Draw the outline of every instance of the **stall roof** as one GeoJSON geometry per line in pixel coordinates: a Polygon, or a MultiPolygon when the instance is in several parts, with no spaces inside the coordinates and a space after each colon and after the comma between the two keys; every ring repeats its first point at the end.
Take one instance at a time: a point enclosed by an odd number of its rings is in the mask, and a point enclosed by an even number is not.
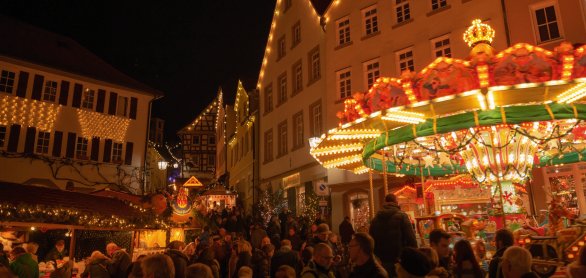
{"type": "Polygon", "coordinates": [[[75,192],[53,189],[44,187],[23,185],[19,184],[4,182],[0,182],[0,203],[10,203],[16,205],[22,204],[29,205],[37,205],[61,207],[78,210],[82,212],[92,213],[96,213],[104,215],[114,215],[125,218],[136,217],[140,216],[141,212],[137,209],[115,198],[105,197],[75,192]]]}

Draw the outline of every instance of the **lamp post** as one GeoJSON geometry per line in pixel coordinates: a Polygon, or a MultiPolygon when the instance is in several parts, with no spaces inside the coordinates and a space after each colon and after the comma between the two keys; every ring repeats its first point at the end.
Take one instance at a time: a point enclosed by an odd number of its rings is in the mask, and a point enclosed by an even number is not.
{"type": "Polygon", "coordinates": [[[168,162],[166,161],[159,161],[158,164],[158,169],[161,170],[165,170],[167,168],[168,164],[168,162]]]}

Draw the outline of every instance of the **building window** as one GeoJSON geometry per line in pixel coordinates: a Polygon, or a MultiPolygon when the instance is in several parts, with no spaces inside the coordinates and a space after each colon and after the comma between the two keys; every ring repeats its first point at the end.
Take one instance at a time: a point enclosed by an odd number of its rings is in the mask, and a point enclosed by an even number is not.
{"type": "Polygon", "coordinates": [[[127,114],[128,110],[128,97],[120,96],[118,96],[117,106],[116,115],[125,117],[129,114],[127,114]]]}
{"type": "Polygon", "coordinates": [[[286,72],[285,72],[278,77],[278,86],[279,84],[278,91],[278,102],[277,104],[278,106],[283,104],[287,99],[287,76],[286,72]]]}
{"type": "Polygon", "coordinates": [[[293,148],[296,149],[304,145],[304,138],[303,115],[303,111],[299,111],[299,112],[293,115],[293,148]]]}
{"type": "Polygon", "coordinates": [[[410,19],[410,5],[409,0],[396,0],[396,9],[397,23],[400,23],[406,21],[410,19]]]}
{"type": "Polygon", "coordinates": [[[320,70],[320,60],[319,45],[313,49],[309,52],[308,57],[310,62],[309,63],[309,82],[312,83],[317,80],[320,79],[321,75],[320,70]]]}
{"type": "Polygon", "coordinates": [[[311,137],[316,137],[321,136],[323,132],[322,121],[322,115],[321,100],[319,100],[311,105],[310,108],[310,129],[311,137]]]}
{"type": "Polygon", "coordinates": [[[14,85],[15,73],[10,71],[2,70],[0,78],[0,92],[12,93],[14,85]]]}
{"type": "Polygon", "coordinates": [[[200,136],[198,135],[193,135],[192,142],[193,145],[200,145],[200,136]]]}
{"type": "Polygon", "coordinates": [[[338,45],[344,45],[351,42],[350,29],[350,22],[348,16],[337,21],[336,26],[337,24],[338,45]]]}
{"type": "Polygon", "coordinates": [[[268,85],[267,86],[265,89],[265,95],[264,99],[265,103],[265,114],[271,112],[273,109],[273,98],[272,93],[273,89],[272,87],[272,83],[268,85]]]}
{"type": "Polygon", "coordinates": [[[412,50],[410,47],[409,49],[403,50],[396,52],[396,56],[398,63],[398,67],[399,73],[401,73],[406,70],[414,71],[414,62],[412,50]]]}
{"type": "Polygon", "coordinates": [[[112,146],[112,157],[111,161],[114,163],[122,163],[122,152],[123,144],[121,143],[116,143],[114,142],[112,146]]]}
{"type": "Polygon", "coordinates": [[[278,59],[279,59],[283,58],[286,54],[286,42],[284,34],[278,41],[278,59]]]}
{"type": "Polygon", "coordinates": [[[446,7],[447,5],[447,0],[431,0],[432,11],[433,10],[435,10],[446,7]]]}
{"type": "Polygon", "coordinates": [[[365,77],[365,83],[367,86],[366,90],[370,89],[376,81],[380,76],[379,61],[377,57],[376,59],[374,59],[364,63],[363,65],[365,77]]]}
{"type": "Polygon", "coordinates": [[[88,139],[83,137],[79,137],[77,138],[76,149],[76,158],[79,159],[88,159],[87,153],[88,151],[88,139]]]}
{"type": "Polygon", "coordinates": [[[278,152],[277,156],[279,157],[284,155],[287,154],[288,150],[287,143],[287,129],[288,131],[287,125],[287,121],[285,120],[278,125],[278,152]]]}
{"type": "Polygon", "coordinates": [[[210,136],[208,140],[209,145],[215,145],[216,143],[215,136],[210,136]]]}
{"type": "Polygon", "coordinates": [[[95,95],[95,91],[90,89],[86,89],[83,94],[82,103],[82,108],[94,109],[93,108],[94,101],[95,95]]]}
{"type": "Polygon", "coordinates": [[[7,127],[2,125],[1,127],[0,125],[0,148],[4,147],[6,139],[7,131],[7,127]]]}
{"type": "Polygon", "coordinates": [[[37,141],[36,152],[40,154],[48,154],[49,150],[50,132],[47,132],[39,131],[37,141]]]}
{"type": "Polygon", "coordinates": [[[292,48],[299,44],[301,41],[301,34],[300,21],[298,21],[292,28],[292,48]]]}
{"type": "Polygon", "coordinates": [[[272,128],[265,132],[264,137],[264,162],[268,162],[273,160],[273,132],[272,128]]]}
{"type": "Polygon", "coordinates": [[[447,35],[441,37],[431,40],[431,41],[433,52],[434,57],[451,57],[451,52],[449,36],[447,35]]]}
{"type": "Polygon", "coordinates": [[[340,99],[344,99],[351,96],[351,68],[347,68],[336,72],[338,90],[340,98],[340,99]]]}
{"type": "Polygon", "coordinates": [[[363,21],[365,29],[365,35],[370,35],[378,32],[379,31],[378,26],[377,11],[376,7],[374,7],[367,9],[363,10],[363,21]]]}
{"type": "Polygon", "coordinates": [[[211,167],[215,167],[215,156],[212,154],[208,156],[208,165],[211,167]]]}
{"type": "Polygon", "coordinates": [[[43,100],[46,101],[55,102],[57,93],[57,82],[55,81],[47,80],[45,83],[45,87],[43,93],[43,100]]]}
{"type": "Polygon", "coordinates": [[[539,43],[541,43],[557,39],[562,37],[558,23],[559,21],[558,17],[557,8],[555,5],[549,5],[551,6],[541,7],[534,10],[536,28],[538,35],[539,39],[539,43]]]}
{"type": "Polygon", "coordinates": [[[302,63],[300,59],[299,61],[295,63],[292,67],[293,77],[293,90],[292,94],[296,94],[302,91],[303,87],[302,74],[302,63]]]}

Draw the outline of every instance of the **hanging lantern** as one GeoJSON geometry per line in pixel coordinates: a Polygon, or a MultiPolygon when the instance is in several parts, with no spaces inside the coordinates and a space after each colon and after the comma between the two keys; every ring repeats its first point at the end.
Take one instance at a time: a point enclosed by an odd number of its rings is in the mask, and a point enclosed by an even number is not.
{"type": "Polygon", "coordinates": [[[159,170],[163,170],[167,168],[168,164],[168,162],[166,161],[160,161],[159,160],[158,165],[159,170]]]}

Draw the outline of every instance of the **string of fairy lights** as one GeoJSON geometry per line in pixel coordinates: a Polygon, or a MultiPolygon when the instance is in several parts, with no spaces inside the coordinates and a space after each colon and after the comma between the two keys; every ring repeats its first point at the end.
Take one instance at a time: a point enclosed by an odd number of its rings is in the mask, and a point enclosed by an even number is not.
{"type": "Polygon", "coordinates": [[[0,125],[6,125],[18,124],[23,126],[39,128],[39,130],[50,131],[54,129],[56,119],[61,110],[61,105],[54,104],[48,102],[21,98],[2,94],[4,95],[0,95],[0,125]]]}
{"type": "Polygon", "coordinates": [[[81,128],[83,137],[88,138],[98,137],[101,138],[109,138],[117,142],[124,142],[126,138],[127,132],[131,119],[123,117],[115,116],[82,109],[77,109],[77,115],[81,128]]]}

